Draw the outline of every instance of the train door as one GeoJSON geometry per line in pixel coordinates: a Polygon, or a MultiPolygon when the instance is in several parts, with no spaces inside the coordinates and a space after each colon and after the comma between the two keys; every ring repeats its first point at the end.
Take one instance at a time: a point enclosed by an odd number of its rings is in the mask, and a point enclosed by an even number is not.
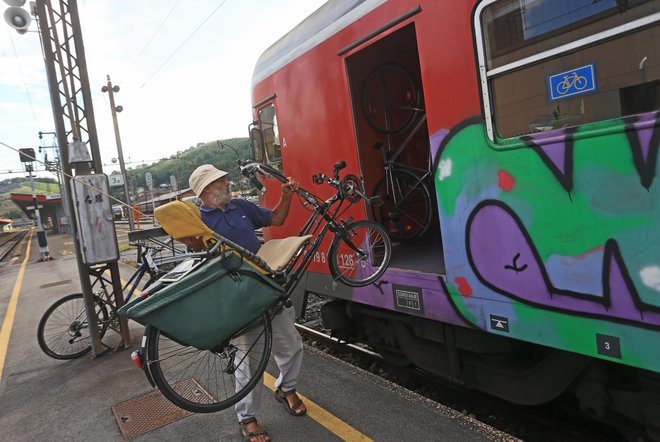
{"type": "Polygon", "coordinates": [[[380,39],[371,45],[348,57],[346,61],[356,138],[367,194],[381,196],[382,204],[371,208],[371,216],[386,228],[395,245],[392,262],[393,267],[432,273],[445,274],[432,168],[424,95],[416,36],[414,24],[410,24],[380,39]]]}

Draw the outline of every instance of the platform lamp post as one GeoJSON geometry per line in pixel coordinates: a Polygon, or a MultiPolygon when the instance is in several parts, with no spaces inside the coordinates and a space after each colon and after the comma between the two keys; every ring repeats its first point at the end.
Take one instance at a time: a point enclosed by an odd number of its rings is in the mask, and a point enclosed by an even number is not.
{"type": "Polygon", "coordinates": [[[130,231],[135,231],[133,214],[131,202],[129,196],[127,177],[124,160],[117,118],[117,114],[123,110],[123,106],[115,106],[114,93],[119,92],[120,88],[112,85],[109,74],[107,77],[108,83],[101,90],[108,93],[113,121],[115,135],[121,174],[123,178],[123,184],[125,200],[127,207],[130,231]]]}

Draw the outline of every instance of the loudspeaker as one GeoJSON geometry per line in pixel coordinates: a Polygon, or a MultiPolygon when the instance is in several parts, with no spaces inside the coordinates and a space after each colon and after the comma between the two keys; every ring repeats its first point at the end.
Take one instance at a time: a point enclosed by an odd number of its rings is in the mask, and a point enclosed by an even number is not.
{"type": "Polygon", "coordinates": [[[23,6],[24,5],[26,0],[4,0],[4,2],[10,6],[19,7],[23,6]]]}
{"type": "Polygon", "coordinates": [[[26,33],[31,22],[31,18],[28,11],[16,6],[11,6],[6,10],[4,14],[4,18],[7,24],[13,28],[20,34],[26,33]]]}

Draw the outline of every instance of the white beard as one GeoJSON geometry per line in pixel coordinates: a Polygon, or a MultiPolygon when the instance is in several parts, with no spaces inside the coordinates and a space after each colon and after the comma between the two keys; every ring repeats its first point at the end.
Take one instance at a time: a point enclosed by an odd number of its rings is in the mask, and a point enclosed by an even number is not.
{"type": "Polygon", "coordinates": [[[214,204],[218,206],[225,206],[231,201],[232,195],[229,189],[222,190],[216,189],[208,196],[214,204]]]}

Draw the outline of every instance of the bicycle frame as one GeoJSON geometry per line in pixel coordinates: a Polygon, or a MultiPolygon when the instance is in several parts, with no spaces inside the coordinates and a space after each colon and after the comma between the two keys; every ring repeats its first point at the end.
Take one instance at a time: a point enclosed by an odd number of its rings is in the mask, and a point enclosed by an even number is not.
{"type": "MultiPolygon", "coordinates": [[[[295,192],[304,200],[304,204],[311,206],[315,209],[299,232],[298,236],[312,235],[314,239],[305,246],[298,250],[282,272],[286,276],[283,285],[285,289],[285,300],[289,298],[297,286],[303,273],[307,270],[326,235],[328,231],[341,235],[345,243],[358,254],[365,255],[364,251],[352,243],[348,236],[344,226],[352,221],[352,217],[345,221],[338,220],[347,199],[343,183],[339,181],[338,171],[345,166],[345,163],[341,162],[335,165],[334,174],[334,180],[322,174],[313,178],[319,184],[326,182],[338,190],[332,197],[324,201],[305,190],[301,188],[295,192]]],[[[269,175],[282,182],[289,181],[277,171],[263,164],[250,162],[239,162],[239,166],[244,175],[248,176],[258,170],[262,173],[269,175]],[[252,172],[243,170],[252,167],[252,172]]],[[[353,187],[349,190],[361,198],[371,203],[370,199],[359,190],[353,187]]],[[[348,197],[349,206],[354,202],[348,197]]]]}
{"type": "Polygon", "coordinates": [[[381,143],[379,147],[383,160],[387,185],[388,192],[391,192],[395,204],[398,205],[406,201],[412,191],[431,175],[431,166],[430,155],[427,161],[427,167],[424,169],[400,163],[396,161],[399,157],[410,141],[417,132],[425,123],[427,118],[425,113],[420,119],[401,144],[399,148],[390,155],[386,155],[385,150],[381,143]],[[399,200],[397,197],[396,189],[394,189],[394,181],[391,174],[396,170],[406,170],[412,172],[416,175],[421,172],[421,177],[416,181],[414,186],[399,200]]]}
{"type": "MultiPolygon", "coordinates": [[[[300,231],[298,236],[302,236],[310,234],[316,235],[314,239],[310,244],[308,249],[302,248],[294,257],[286,268],[288,276],[285,285],[287,299],[292,294],[300,280],[301,275],[305,272],[311,263],[325,236],[329,230],[335,233],[342,229],[343,225],[337,223],[338,214],[345,200],[337,193],[327,201],[323,203],[316,201],[307,200],[307,203],[314,205],[315,209],[300,231]],[[319,230],[322,220],[325,220],[325,224],[319,230]],[[303,255],[299,265],[297,265],[300,259],[301,254],[303,255]],[[333,205],[338,202],[336,206],[332,209],[333,205]]],[[[356,251],[360,252],[359,248],[355,247],[348,239],[347,244],[356,251]]],[[[347,222],[351,221],[350,217],[347,222]]]]}

